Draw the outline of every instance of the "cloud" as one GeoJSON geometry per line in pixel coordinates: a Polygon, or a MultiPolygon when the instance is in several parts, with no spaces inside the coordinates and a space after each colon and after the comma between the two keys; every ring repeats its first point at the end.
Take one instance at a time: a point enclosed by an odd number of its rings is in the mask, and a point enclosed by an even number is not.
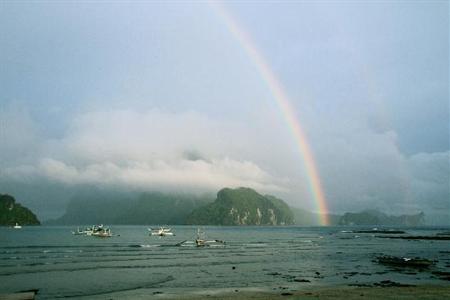
{"type": "Polygon", "coordinates": [[[0,167],[16,163],[20,160],[21,162],[32,159],[34,152],[29,149],[36,149],[41,141],[37,124],[33,119],[28,109],[23,105],[17,102],[15,102],[9,105],[0,105],[0,167]]]}
{"type": "MultiPolygon", "coordinates": [[[[44,138],[35,130],[36,126],[29,115],[11,111],[5,120],[13,120],[20,125],[23,119],[21,135],[9,145],[9,151],[0,153],[4,166],[0,170],[0,181],[29,183],[38,180],[55,183],[67,187],[79,187],[93,185],[105,188],[193,192],[214,192],[223,187],[249,186],[263,193],[276,194],[296,206],[314,209],[315,205],[309,189],[301,158],[296,151],[291,137],[278,133],[285,128],[275,126],[262,130],[254,119],[253,127],[236,121],[214,119],[196,111],[172,112],[157,110],[140,111],[111,109],[95,111],[80,114],[68,121],[69,125],[61,139],[44,138]],[[282,139],[289,140],[283,145],[282,139]]],[[[308,124],[310,141],[313,148],[330,209],[339,212],[376,208],[393,213],[412,213],[422,210],[428,213],[437,213],[448,208],[449,183],[449,153],[422,153],[409,156],[399,150],[397,133],[389,127],[380,130],[374,129],[368,118],[362,117],[337,123],[320,119],[308,124]]],[[[5,136],[14,136],[13,127],[9,126],[5,136]]]]}
{"type": "Polygon", "coordinates": [[[252,161],[229,156],[238,151],[233,145],[243,146],[248,145],[248,130],[238,124],[212,120],[196,112],[170,113],[154,110],[143,112],[129,110],[94,111],[80,115],[73,121],[66,135],[61,140],[44,140],[39,159],[29,164],[22,164],[5,168],[1,175],[16,179],[25,178],[42,177],[67,185],[84,185],[89,184],[105,186],[133,188],[140,190],[151,190],[216,191],[223,187],[249,186],[264,192],[287,191],[286,179],[274,177],[252,161]]]}
{"type": "Polygon", "coordinates": [[[281,191],[286,190],[279,185],[282,181],[276,179],[265,172],[254,163],[237,161],[227,158],[222,159],[214,159],[209,162],[201,160],[186,160],[168,161],[158,160],[150,162],[130,162],[120,166],[112,162],[106,162],[87,165],[83,167],[68,165],[63,162],[51,159],[43,159],[35,171],[53,180],[71,185],[76,184],[89,184],[118,186],[136,188],[140,190],[151,190],[156,189],[160,190],[203,191],[216,191],[225,186],[235,187],[240,186],[247,186],[266,191],[281,191]]]}
{"type": "Polygon", "coordinates": [[[421,153],[413,155],[409,158],[409,166],[412,178],[411,185],[411,193],[414,197],[414,202],[419,203],[426,203],[429,208],[437,212],[446,212],[450,216],[450,151],[445,152],[433,153],[421,153]]]}

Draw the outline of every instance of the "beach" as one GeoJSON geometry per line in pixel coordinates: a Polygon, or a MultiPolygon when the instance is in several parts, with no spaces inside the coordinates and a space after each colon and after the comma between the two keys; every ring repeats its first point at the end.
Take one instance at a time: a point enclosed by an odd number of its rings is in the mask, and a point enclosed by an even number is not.
{"type": "Polygon", "coordinates": [[[421,286],[399,287],[353,287],[343,286],[327,287],[299,290],[278,290],[270,292],[243,290],[224,291],[216,293],[214,291],[182,295],[154,295],[152,297],[163,299],[225,299],[256,299],[260,300],[273,299],[346,299],[350,300],[355,299],[444,299],[450,299],[450,285],[425,285],[421,286]]]}

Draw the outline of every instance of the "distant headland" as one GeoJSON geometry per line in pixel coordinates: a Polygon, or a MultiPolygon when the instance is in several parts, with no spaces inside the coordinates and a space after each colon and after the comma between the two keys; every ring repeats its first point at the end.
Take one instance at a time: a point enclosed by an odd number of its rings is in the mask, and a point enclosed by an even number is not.
{"type": "Polygon", "coordinates": [[[0,194],[0,226],[12,226],[16,224],[23,225],[40,225],[40,222],[32,211],[18,203],[16,201],[13,197],[7,194],[0,194]]]}

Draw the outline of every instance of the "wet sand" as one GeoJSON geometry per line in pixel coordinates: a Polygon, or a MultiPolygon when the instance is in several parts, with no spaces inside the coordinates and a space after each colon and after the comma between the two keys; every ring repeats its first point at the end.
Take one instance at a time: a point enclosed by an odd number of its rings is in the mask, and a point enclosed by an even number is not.
{"type": "Polygon", "coordinates": [[[348,300],[357,299],[444,299],[450,299],[450,285],[425,285],[421,286],[399,287],[356,287],[342,286],[313,288],[300,290],[285,289],[287,290],[280,289],[269,292],[248,289],[222,290],[221,291],[215,290],[193,293],[189,293],[181,295],[166,294],[152,295],[153,299],[186,299],[184,300],[199,299],[256,299],[262,300],[271,299],[344,299],[348,300]]]}

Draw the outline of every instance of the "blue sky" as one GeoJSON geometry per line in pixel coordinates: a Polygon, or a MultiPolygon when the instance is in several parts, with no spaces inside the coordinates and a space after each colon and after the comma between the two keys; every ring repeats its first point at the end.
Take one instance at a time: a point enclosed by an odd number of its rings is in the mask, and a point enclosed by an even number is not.
{"type": "MultiPolygon", "coordinates": [[[[18,194],[20,200],[33,206],[45,216],[57,201],[61,210],[67,201],[58,195],[32,197],[36,185],[47,184],[57,190],[77,190],[88,184],[150,190],[214,191],[223,186],[247,185],[283,197],[293,205],[316,209],[309,193],[302,161],[267,86],[242,47],[212,6],[205,2],[51,2],[3,1],[0,5],[0,116],[4,143],[0,145],[0,191],[18,194]]],[[[431,214],[449,210],[449,9],[447,1],[335,2],[322,1],[274,2],[249,2],[233,1],[223,4],[250,36],[286,89],[314,152],[331,210],[338,211],[377,208],[399,212],[425,211],[431,214]]]]}

